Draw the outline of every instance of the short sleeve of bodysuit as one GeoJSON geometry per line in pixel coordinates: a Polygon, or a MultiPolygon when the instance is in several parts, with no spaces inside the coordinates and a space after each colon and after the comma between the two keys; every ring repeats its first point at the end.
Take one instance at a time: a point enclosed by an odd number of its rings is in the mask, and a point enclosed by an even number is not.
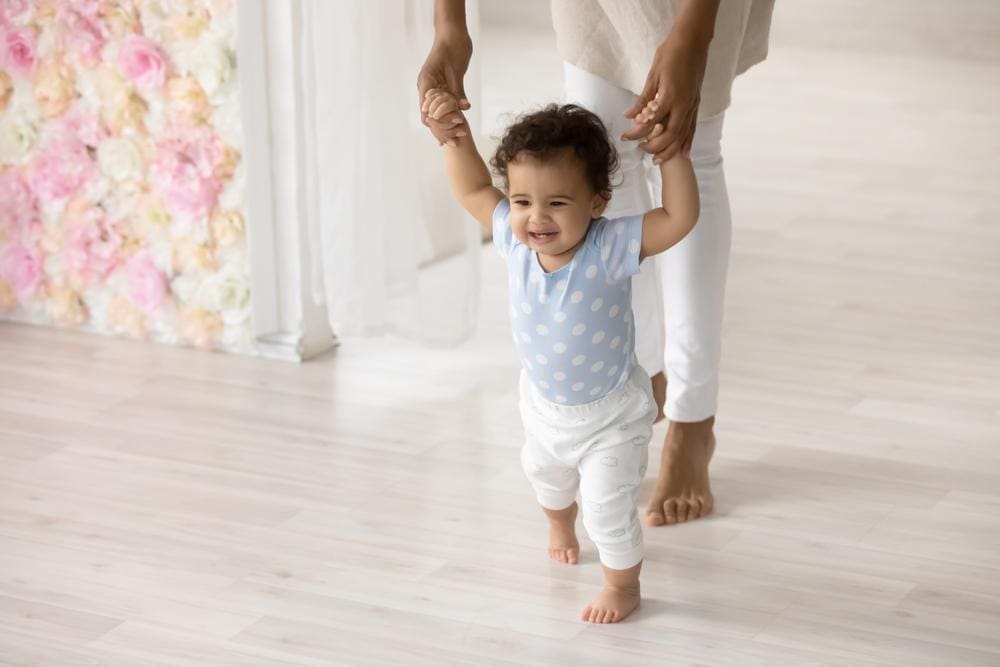
{"type": "Polygon", "coordinates": [[[516,242],[512,230],[510,223],[510,217],[511,209],[509,200],[505,198],[499,201],[494,210],[492,218],[493,242],[498,252],[502,257],[507,258],[516,242]]]}
{"type": "Polygon", "coordinates": [[[592,237],[602,260],[609,280],[619,282],[638,273],[641,248],[642,228],[642,214],[608,220],[602,219],[595,222],[592,237]]]}

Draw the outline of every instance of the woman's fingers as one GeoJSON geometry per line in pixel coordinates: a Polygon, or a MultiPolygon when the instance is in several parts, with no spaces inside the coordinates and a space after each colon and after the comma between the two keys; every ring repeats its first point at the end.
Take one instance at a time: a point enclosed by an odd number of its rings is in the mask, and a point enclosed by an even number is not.
{"type": "Polygon", "coordinates": [[[662,123],[656,123],[651,131],[646,138],[647,141],[656,137],[660,135],[664,131],[664,127],[662,123]]]}
{"type": "Polygon", "coordinates": [[[690,147],[697,124],[697,106],[689,110],[681,127],[675,132],[674,139],[661,150],[656,152],[653,159],[654,164],[659,164],[669,160],[679,153],[686,157],[690,157],[690,147]]]}

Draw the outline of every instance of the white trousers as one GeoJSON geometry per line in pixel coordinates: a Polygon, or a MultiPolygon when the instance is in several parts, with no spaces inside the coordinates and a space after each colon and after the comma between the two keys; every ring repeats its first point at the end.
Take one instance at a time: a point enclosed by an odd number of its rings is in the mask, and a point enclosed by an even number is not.
{"type": "Polygon", "coordinates": [[[588,404],[568,405],[552,403],[545,399],[523,370],[520,382],[520,410],[526,438],[521,451],[521,463],[541,505],[547,509],[560,510],[572,505],[579,490],[584,528],[598,550],[601,562],[608,567],[621,570],[637,565],[643,558],[642,532],[636,508],[636,498],[639,486],[647,470],[648,448],[656,409],[647,372],[637,365],[628,379],[603,397],[588,404]]]}
{"type": "MultiPolygon", "coordinates": [[[[730,253],[732,223],[721,152],[721,141],[724,113],[698,122],[691,153],[700,193],[701,215],[693,231],[674,247],[642,263],[640,273],[633,277],[633,309],[636,326],[636,353],[639,363],[652,375],[665,370],[668,381],[666,415],[671,421],[686,422],[703,421],[717,412],[724,293],[730,253]]],[[[578,104],[596,113],[605,123],[618,151],[621,166],[606,215],[610,218],[641,213],[661,204],[660,170],[652,164],[651,157],[638,148],[637,142],[623,142],[619,138],[633,123],[621,114],[637,100],[635,94],[567,63],[564,68],[567,101],[578,104]]]]}

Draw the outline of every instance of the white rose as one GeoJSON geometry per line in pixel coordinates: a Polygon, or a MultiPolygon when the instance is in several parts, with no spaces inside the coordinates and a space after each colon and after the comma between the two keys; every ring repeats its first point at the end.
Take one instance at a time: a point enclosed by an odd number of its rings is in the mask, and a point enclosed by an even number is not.
{"type": "Polygon", "coordinates": [[[0,162],[11,164],[20,164],[29,153],[37,141],[37,130],[34,124],[21,114],[6,114],[0,121],[0,162]]]}
{"type": "Polygon", "coordinates": [[[190,55],[188,60],[190,69],[206,94],[211,96],[230,79],[234,68],[233,58],[228,48],[221,42],[214,40],[207,40],[199,44],[190,55]]]}
{"type": "Polygon", "coordinates": [[[131,139],[124,137],[107,139],[98,147],[98,163],[103,174],[115,181],[128,181],[141,179],[145,171],[145,166],[139,146],[131,139]]]}
{"type": "Polygon", "coordinates": [[[181,274],[174,278],[170,283],[171,291],[182,304],[197,305],[194,301],[197,291],[199,290],[200,284],[196,278],[189,275],[181,274]]]}
{"type": "MultiPolygon", "coordinates": [[[[227,325],[237,324],[246,320],[249,316],[250,296],[249,282],[245,272],[231,264],[222,268],[219,272],[206,276],[197,287],[191,302],[199,308],[211,311],[218,311],[227,325]]],[[[188,286],[180,285],[182,289],[188,286]]]]}

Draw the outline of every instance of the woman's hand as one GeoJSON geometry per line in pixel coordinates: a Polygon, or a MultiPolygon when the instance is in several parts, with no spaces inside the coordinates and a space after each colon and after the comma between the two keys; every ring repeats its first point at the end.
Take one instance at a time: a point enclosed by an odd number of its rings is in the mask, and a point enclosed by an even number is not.
{"type": "Polygon", "coordinates": [[[623,114],[634,121],[633,127],[621,136],[625,140],[636,140],[649,136],[657,123],[663,124],[663,132],[639,145],[641,149],[653,155],[656,164],[666,161],[679,152],[689,154],[697,122],[697,114],[700,101],[700,90],[708,57],[708,41],[691,38],[674,30],[657,49],[643,90],[633,106],[623,114]]]}
{"type": "Polygon", "coordinates": [[[467,33],[452,32],[438,35],[426,60],[418,75],[417,84],[421,109],[421,120],[431,131],[441,145],[454,141],[463,130],[465,120],[459,110],[466,110],[471,107],[464,90],[464,77],[471,58],[473,47],[471,39],[467,33]],[[431,118],[424,109],[429,92],[435,89],[447,90],[457,98],[458,108],[452,113],[445,114],[438,118],[431,118]]]}

